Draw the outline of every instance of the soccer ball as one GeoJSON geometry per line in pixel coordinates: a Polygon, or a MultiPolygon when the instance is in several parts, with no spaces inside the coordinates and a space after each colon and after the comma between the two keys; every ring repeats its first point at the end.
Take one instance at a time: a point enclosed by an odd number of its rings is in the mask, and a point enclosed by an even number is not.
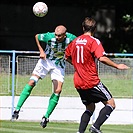
{"type": "Polygon", "coordinates": [[[33,7],[33,14],[34,12],[35,16],[40,17],[44,17],[48,12],[48,6],[43,2],[37,2],[33,7]]]}

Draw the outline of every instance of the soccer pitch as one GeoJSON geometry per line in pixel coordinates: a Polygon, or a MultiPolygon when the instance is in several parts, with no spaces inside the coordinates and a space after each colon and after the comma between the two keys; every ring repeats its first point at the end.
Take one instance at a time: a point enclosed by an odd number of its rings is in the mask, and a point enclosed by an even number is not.
{"type": "MultiPolygon", "coordinates": [[[[48,133],[76,133],[79,125],[78,123],[62,122],[49,122],[46,128],[44,129],[40,127],[39,122],[29,122],[13,121],[14,122],[10,121],[0,121],[0,133],[30,133],[28,132],[33,133],[45,133],[43,132],[48,133]]],[[[133,125],[103,125],[101,129],[103,133],[133,133],[133,125]]],[[[89,131],[88,132],[90,125],[88,125],[88,126],[85,133],[88,133],[89,131]]]]}

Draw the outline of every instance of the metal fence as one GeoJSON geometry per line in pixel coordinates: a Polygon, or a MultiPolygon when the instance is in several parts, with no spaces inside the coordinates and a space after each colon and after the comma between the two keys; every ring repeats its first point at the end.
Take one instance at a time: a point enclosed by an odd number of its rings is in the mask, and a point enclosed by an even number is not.
{"type": "MultiPolygon", "coordinates": [[[[28,81],[35,66],[38,60],[39,56],[39,52],[37,51],[10,51],[0,50],[0,95],[12,95],[12,107],[14,107],[14,96],[16,95],[20,95],[21,92],[23,88],[28,81]]],[[[98,63],[97,62],[99,75],[103,83],[109,87],[109,88],[115,97],[128,97],[128,98],[132,97],[133,93],[132,85],[133,75],[133,58],[133,54],[125,54],[115,53],[113,54],[111,53],[107,55],[115,62],[120,63],[124,63],[131,67],[131,69],[129,70],[119,70],[103,64],[99,62],[98,63]]],[[[78,96],[78,95],[74,88],[73,81],[73,74],[74,70],[73,66],[68,63],[66,63],[66,74],[64,83],[63,87],[62,96],[78,96]]],[[[31,95],[42,96],[46,96],[50,95],[52,90],[52,86],[51,81],[49,75],[44,79],[46,80],[41,80],[33,90],[31,95]]]]}

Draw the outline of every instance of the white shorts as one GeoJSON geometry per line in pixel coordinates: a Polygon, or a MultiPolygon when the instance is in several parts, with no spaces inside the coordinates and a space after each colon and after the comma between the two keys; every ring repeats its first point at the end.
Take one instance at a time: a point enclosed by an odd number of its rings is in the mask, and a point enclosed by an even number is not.
{"type": "Polygon", "coordinates": [[[35,74],[40,77],[42,78],[46,78],[45,77],[49,72],[51,76],[51,80],[55,79],[56,80],[63,82],[64,80],[65,73],[65,69],[59,67],[55,65],[52,61],[48,59],[44,60],[43,59],[39,59],[38,62],[35,67],[33,71],[33,74],[35,74]]]}

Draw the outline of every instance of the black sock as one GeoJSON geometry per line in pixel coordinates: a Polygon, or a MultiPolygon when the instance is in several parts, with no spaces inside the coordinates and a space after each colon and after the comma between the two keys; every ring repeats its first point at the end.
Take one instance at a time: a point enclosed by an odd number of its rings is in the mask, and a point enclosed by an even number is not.
{"type": "Polygon", "coordinates": [[[93,113],[88,110],[87,110],[82,114],[80,123],[79,127],[79,131],[80,133],[84,133],[88,124],[90,120],[90,116],[91,117],[93,113]]]}
{"type": "Polygon", "coordinates": [[[100,130],[100,126],[107,120],[113,110],[113,107],[109,106],[111,105],[106,105],[104,108],[103,107],[99,113],[99,115],[96,121],[93,125],[95,127],[99,130],[100,130]]]}

